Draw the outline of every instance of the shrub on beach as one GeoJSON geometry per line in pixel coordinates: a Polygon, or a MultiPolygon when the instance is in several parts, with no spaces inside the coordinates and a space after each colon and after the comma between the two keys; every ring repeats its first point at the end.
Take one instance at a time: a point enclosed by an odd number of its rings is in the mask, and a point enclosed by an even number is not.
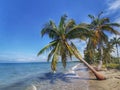
{"type": "Polygon", "coordinates": [[[107,68],[114,69],[119,69],[120,65],[119,64],[115,64],[111,63],[112,64],[108,64],[107,68]]]}

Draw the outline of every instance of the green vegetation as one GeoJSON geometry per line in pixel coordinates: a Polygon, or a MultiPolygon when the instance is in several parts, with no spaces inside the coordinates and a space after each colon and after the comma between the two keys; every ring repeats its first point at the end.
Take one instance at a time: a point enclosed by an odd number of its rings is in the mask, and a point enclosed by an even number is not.
{"type": "MultiPolygon", "coordinates": [[[[58,60],[60,56],[64,69],[66,66],[66,64],[67,58],[71,58],[72,60],[72,55],[76,55],[76,53],[79,54],[79,57],[82,58],[73,42],[69,40],[76,38],[79,38],[83,40],[87,37],[85,37],[87,33],[88,32],[89,32],[86,28],[80,25],[76,25],[74,20],[72,19],[71,19],[67,21],[67,16],[65,15],[61,17],[58,27],[53,21],[49,21],[49,23],[47,23],[43,29],[42,28],[41,34],[43,37],[46,33],[48,35],[51,40],[52,38],[52,41],[46,46],[42,49],[40,51],[38,54],[39,55],[41,55],[44,51],[49,50],[50,50],[50,52],[48,56],[48,59],[46,60],[50,61],[52,59],[51,65],[51,69],[54,71],[56,71],[57,68],[56,68],[58,61],[58,60]]],[[[78,55],[77,56],[78,58],[78,55]]]]}
{"type": "Polygon", "coordinates": [[[110,65],[109,63],[106,67],[109,69],[119,69],[120,65],[119,67],[119,64],[111,63],[110,65]]]}
{"type": "Polygon", "coordinates": [[[72,58],[73,55],[79,60],[83,62],[95,75],[97,79],[102,80],[106,79],[105,78],[103,75],[97,72],[96,71],[96,70],[89,65],[82,57],[78,51],[76,47],[72,41],[69,40],[77,38],[81,39],[85,39],[87,34],[88,34],[89,30],[88,32],[87,28],[82,25],[76,25],[74,21],[74,20],[71,19],[71,20],[66,21],[67,19],[66,15],[65,15],[61,17],[59,25],[57,27],[56,25],[53,21],[49,21],[49,23],[47,23],[43,29],[42,28],[41,34],[43,37],[46,33],[48,35],[51,40],[52,38],[52,41],[42,49],[39,51],[38,56],[42,54],[44,51],[49,50],[50,50],[50,52],[48,56],[48,62],[51,58],[52,60],[51,65],[51,69],[52,69],[54,73],[57,69],[57,65],[59,57],[60,57],[63,64],[63,67],[66,67],[66,62],[68,57],[71,58],[72,58]]]}
{"type": "Polygon", "coordinates": [[[112,45],[115,45],[117,52],[117,57],[119,57],[119,51],[118,46],[120,46],[120,36],[119,38],[114,37],[114,38],[110,40],[112,41],[110,41],[112,45]]]}
{"type": "Polygon", "coordinates": [[[109,19],[109,18],[102,17],[100,16],[104,13],[102,11],[99,15],[98,13],[98,16],[88,15],[91,19],[92,20],[90,24],[86,24],[86,25],[90,30],[93,34],[93,36],[90,36],[87,40],[87,46],[85,50],[85,61],[86,59],[89,63],[93,63],[97,60],[99,60],[101,63],[100,63],[101,65],[98,66],[101,66],[97,69],[101,69],[102,65],[102,64],[102,62],[108,60],[106,59],[110,59],[111,55],[109,54],[111,53],[113,48],[113,44],[111,45],[108,39],[108,37],[106,33],[105,33],[106,31],[112,33],[116,35],[120,33],[118,31],[113,28],[115,27],[119,27],[120,25],[117,23],[111,23],[109,19]]]}
{"type": "MultiPolygon", "coordinates": [[[[66,15],[62,16],[58,25],[55,24],[54,21],[51,20],[47,23],[46,24],[41,31],[41,35],[43,36],[47,34],[52,41],[42,49],[39,51],[38,56],[45,52],[46,51],[50,50],[47,61],[53,60],[51,62],[51,69],[54,71],[58,70],[57,69],[57,64],[59,59],[61,59],[64,69],[66,66],[67,59],[70,58],[72,59],[72,56],[74,56],[79,60],[81,61],[95,74],[96,78],[101,80],[105,79],[105,77],[99,73],[87,63],[94,64],[100,60],[108,66],[108,64],[112,62],[112,56],[111,54],[114,50],[114,42],[113,44],[111,39],[110,42],[107,35],[105,32],[105,31],[118,35],[120,34],[117,30],[114,29],[114,27],[119,27],[120,25],[117,23],[111,23],[109,19],[110,18],[101,18],[102,12],[96,17],[89,15],[89,16],[91,19],[92,20],[90,24],[84,23],[76,24],[74,19],[67,20],[67,16],[66,15]],[[84,51],[84,59],[83,59],[74,43],[71,41],[74,39],[78,39],[86,41],[87,46],[84,51]]],[[[102,67],[102,62],[101,65],[102,67]]],[[[119,45],[118,43],[117,45],[119,45]]]]}

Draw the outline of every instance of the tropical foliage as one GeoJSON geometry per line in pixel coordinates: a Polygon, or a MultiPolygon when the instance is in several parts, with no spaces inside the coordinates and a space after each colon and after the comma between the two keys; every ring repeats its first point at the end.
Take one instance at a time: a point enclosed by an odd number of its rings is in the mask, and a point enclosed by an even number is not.
{"type": "Polygon", "coordinates": [[[94,34],[93,36],[88,38],[88,41],[86,49],[86,53],[85,55],[89,57],[86,57],[90,59],[91,60],[89,61],[94,60],[94,56],[96,58],[94,55],[97,53],[98,53],[97,60],[103,61],[104,58],[105,60],[104,53],[107,51],[104,51],[109,48],[107,48],[105,49],[104,46],[107,46],[108,42],[108,35],[105,33],[108,32],[112,34],[116,34],[114,35],[120,34],[117,30],[114,29],[114,27],[119,27],[120,25],[117,23],[111,23],[109,19],[109,18],[102,17],[100,16],[104,13],[102,11],[99,15],[98,13],[98,17],[97,15],[96,17],[92,15],[87,15],[90,17],[91,21],[91,23],[86,26],[89,27],[90,31],[94,33],[94,34]],[[96,51],[98,52],[95,52],[96,51]]]}
{"type": "Polygon", "coordinates": [[[86,40],[87,46],[84,52],[85,54],[85,59],[90,62],[91,61],[93,60],[93,64],[95,60],[99,59],[102,61],[104,58],[105,62],[110,62],[106,60],[109,59],[107,58],[111,59],[111,54],[110,54],[113,50],[113,45],[115,44],[109,44],[107,34],[105,33],[106,31],[114,34],[120,34],[117,30],[114,29],[114,27],[119,27],[120,25],[116,23],[111,23],[109,19],[110,18],[101,18],[102,12],[96,17],[92,15],[88,15],[91,19],[92,20],[90,24],[83,23],[79,24],[76,24],[74,20],[72,19],[67,20],[67,16],[66,15],[62,16],[58,25],[55,24],[54,21],[51,20],[47,23],[45,25],[41,31],[41,33],[42,37],[46,35],[50,36],[49,37],[52,41],[47,45],[39,51],[38,56],[45,52],[49,50],[50,51],[48,55],[47,61],[50,61],[51,59],[51,69],[54,71],[58,70],[57,69],[57,64],[60,59],[62,63],[64,68],[66,67],[66,63],[68,58],[72,58],[73,55],[79,60],[81,61],[93,72],[97,79],[101,80],[105,79],[104,75],[103,75],[99,73],[84,60],[77,49],[77,48],[73,42],[71,41],[74,39],[86,40]]]}
{"type": "Polygon", "coordinates": [[[117,57],[119,57],[119,51],[118,47],[120,46],[120,36],[119,38],[114,37],[114,38],[110,40],[112,41],[110,41],[112,45],[115,45],[117,52],[117,57]]]}
{"type": "Polygon", "coordinates": [[[76,25],[74,20],[73,19],[67,20],[67,16],[65,15],[61,17],[60,22],[58,26],[52,21],[49,21],[44,27],[41,32],[41,34],[43,37],[46,33],[49,37],[50,38],[54,41],[52,41],[46,46],[42,49],[40,51],[38,54],[39,55],[43,53],[44,51],[49,50],[50,50],[50,52],[48,56],[48,60],[47,58],[48,61],[52,60],[51,65],[52,70],[55,71],[56,71],[56,67],[59,59],[61,59],[63,66],[66,67],[66,64],[67,58],[72,58],[73,52],[72,48],[73,49],[77,51],[77,49],[73,42],[71,41],[69,41],[69,40],[77,38],[84,39],[85,39],[85,37],[88,32],[87,28],[84,27],[80,25],[76,25]]]}

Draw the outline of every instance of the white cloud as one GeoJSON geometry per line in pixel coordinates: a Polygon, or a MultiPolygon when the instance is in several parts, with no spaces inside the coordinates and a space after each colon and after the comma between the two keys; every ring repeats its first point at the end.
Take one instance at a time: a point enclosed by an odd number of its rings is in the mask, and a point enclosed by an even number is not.
{"type": "Polygon", "coordinates": [[[120,9],[120,0],[108,0],[108,6],[109,6],[108,10],[116,10],[120,9]]]}
{"type": "Polygon", "coordinates": [[[11,52],[11,53],[6,52],[8,53],[3,52],[5,53],[0,53],[0,62],[41,62],[46,61],[46,55],[44,54],[38,57],[36,55],[32,54],[30,55],[26,53],[27,54],[23,53],[25,54],[21,53],[16,52],[18,53],[11,52]]]}
{"type": "MultiPolygon", "coordinates": [[[[108,15],[108,16],[111,15],[112,17],[112,21],[116,23],[119,23],[120,25],[120,11],[119,13],[120,9],[120,0],[107,0],[106,5],[107,3],[108,8],[107,6],[105,16],[108,15]]],[[[110,34],[109,39],[113,39],[111,38],[116,37],[116,35],[111,35],[110,34]]],[[[120,31],[120,27],[116,27],[114,28],[118,31],[120,31]]]]}
{"type": "Polygon", "coordinates": [[[114,22],[119,23],[120,25],[120,17],[118,18],[116,18],[114,22]]]}
{"type": "Polygon", "coordinates": [[[107,15],[117,12],[119,12],[120,8],[120,0],[107,0],[106,2],[107,6],[105,15],[107,15]]]}

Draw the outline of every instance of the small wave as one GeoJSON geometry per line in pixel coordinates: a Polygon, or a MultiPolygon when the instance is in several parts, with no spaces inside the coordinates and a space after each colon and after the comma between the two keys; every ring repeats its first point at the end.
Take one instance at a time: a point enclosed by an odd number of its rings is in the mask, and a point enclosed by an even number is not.
{"type": "Polygon", "coordinates": [[[73,65],[72,70],[74,70],[81,64],[78,64],[74,66],[73,65]]]}
{"type": "Polygon", "coordinates": [[[66,73],[65,74],[66,76],[65,77],[75,78],[73,77],[77,78],[75,77],[79,78],[79,74],[78,76],[76,72],[75,72],[78,67],[80,64],[78,64],[74,66],[66,73]]]}
{"type": "Polygon", "coordinates": [[[29,86],[24,90],[37,90],[36,86],[35,85],[31,85],[29,86]]]}

